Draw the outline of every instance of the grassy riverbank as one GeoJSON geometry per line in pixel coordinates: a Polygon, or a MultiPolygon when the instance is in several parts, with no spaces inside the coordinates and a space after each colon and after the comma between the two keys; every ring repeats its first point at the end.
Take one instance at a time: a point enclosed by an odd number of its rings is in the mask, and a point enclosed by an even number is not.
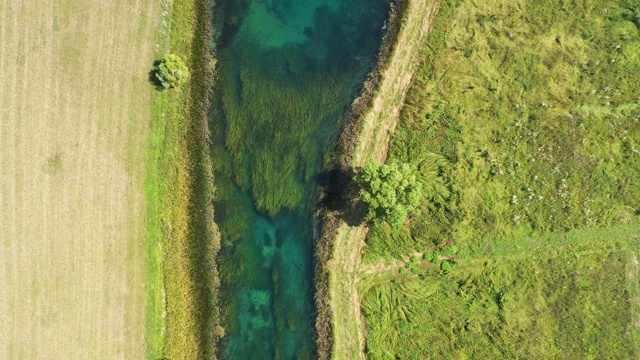
{"type": "Polygon", "coordinates": [[[527,2],[523,8],[498,1],[476,6],[464,1],[448,1],[424,52],[425,61],[417,73],[402,114],[402,121],[393,139],[390,152],[392,158],[402,162],[439,157],[446,161],[435,181],[447,185],[439,200],[425,199],[422,215],[413,219],[403,232],[395,232],[383,225],[373,228],[364,261],[374,262],[381,255],[392,254],[399,257],[449,242],[464,245],[498,237],[508,237],[620,223],[628,220],[640,206],[639,188],[632,181],[640,172],[637,140],[640,136],[640,90],[636,85],[640,80],[640,36],[631,7],[604,0],[594,4],[581,3],[573,12],[556,5],[527,2]],[[568,14],[566,22],[554,16],[556,11],[568,14]],[[559,7],[551,13],[547,7],[559,7]]]}
{"type": "Polygon", "coordinates": [[[211,7],[209,1],[189,0],[162,1],[162,31],[158,36],[157,54],[174,53],[186,59],[191,70],[190,82],[184,88],[163,92],[156,92],[153,99],[150,148],[148,158],[149,170],[146,184],[148,204],[148,255],[150,278],[147,288],[148,295],[146,329],[147,333],[147,357],[153,359],[164,357],[175,359],[214,358],[215,354],[215,343],[219,333],[216,300],[217,275],[215,265],[215,257],[220,244],[213,218],[212,200],[213,192],[210,158],[208,154],[207,110],[215,63],[209,54],[211,7]]]}
{"type": "Polygon", "coordinates": [[[319,358],[354,359],[364,357],[364,326],[358,301],[359,268],[361,251],[367,231],[366,227],[341,217],[345,210],[342,205],[349,202],[345,188],[349,186],[352,166],[362,166],[365,158],[374,157],[384,161],[390,132],[396,126],[401,104],[415,68],[417,52],[430,28],[430,22],[438,8],[439,1],[427,2],[409,0],[396,2],[388,26],[388,30],[381,48],[378,65],[371,74],[369,79],[364,85],[361,96],[353,102],[351,114],[347,120],[336,151],[329,166],[330,180],[328,191],[324,196],[326,210],[322,215],[322,235],[316,246],[316,304],[318,311],[316,323],[319,358]]]}

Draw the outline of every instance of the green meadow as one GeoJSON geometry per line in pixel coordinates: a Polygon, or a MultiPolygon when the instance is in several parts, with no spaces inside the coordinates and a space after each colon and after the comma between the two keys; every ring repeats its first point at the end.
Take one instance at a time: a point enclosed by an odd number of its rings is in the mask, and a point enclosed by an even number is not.
{"type": "Polygon", "coordinates": [[[420,215],[413,216],[399,229],[380,222],[372,225],[362,263],[372,265],[394,258],[408,264],[397,273],[375,275],[362,281],[361,299],[368,326],[367,354],[373,358],[524,358],[636,358],[636,252],[639,239],[640,189],[636,182],[640,174],[640,7],[635,1],[578,1],[490,0],[482,2],[443,0],[401,115],[401,121],[391,141],[389,159],[420,164],[425,185],[420,215]]]}
{"type": "Polygon", "coordinates": [[[622,224],[635,217],[640,206],[640,188],[634,183],[640,173],[640,55],[639,10],[628,2],[604,1],[579,1],[569,8],[545,1],[488,1],[479,6],[465,1],[445,1],[423,53],[425,59],[407,96],[400,125],[392,140],[389,158],[401,161],[416,162],[426,160],[425,175],[433,188],[426,192],[421,216],[415,218],[400,232],[382,225],[375,226],[369,239],[365,262],[390,254],[397,257],[450,243],[464,246],[494,238],[504,238],[594,226],[622,224]]]}
{"type": "Polygon", "coordinates": [[[449,256],[446,262],[455,264],[445,271],[443,266],[422,259],[409,265],[410,272],[379,274],[361,282],[361,299],[368,326],[367,355],[373,359],[399,358],[404,359],[438,358],[443,359],[585,359],[589,358],[612,359],[637,359],[638,311],[637,253],[640,242],[640,222],[631,225],[583,230],[496,243],[472,253],[449,256]]]}

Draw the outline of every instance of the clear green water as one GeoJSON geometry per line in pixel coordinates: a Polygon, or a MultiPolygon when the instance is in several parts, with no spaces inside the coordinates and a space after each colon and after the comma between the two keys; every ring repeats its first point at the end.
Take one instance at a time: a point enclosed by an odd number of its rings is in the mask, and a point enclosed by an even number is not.
{"type": "Polygon", "coordinates": [[[252,0],[248,1],[225,0],[216,3],[216,9],[223,12],[224,22],[217,50],[219,65],[219,87],[215,95],[216,107],[211,123],[217,191],[216,215],[223,237],[223,249],[220,255],[221,303],[226,334],[221,344],[220,355],[228,359],[302,359],[314,357],[313,254],[314,225],[311,213],[315,199],[316,180],[329,150],[333,148],[342,119],[358,88],[373,65],[381,39],[383,24],[389,9],[389,0],[252,0]]]}

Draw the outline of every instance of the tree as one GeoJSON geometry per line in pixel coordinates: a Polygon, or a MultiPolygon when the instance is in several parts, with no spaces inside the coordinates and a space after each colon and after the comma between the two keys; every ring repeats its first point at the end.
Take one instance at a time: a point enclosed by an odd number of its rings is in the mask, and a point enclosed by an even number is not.
{"type": "Polygon", "coordinates": [[[356,174],[355,181],[360,187],[361,200],[367,206],[370,219],[379,219],[384,220],[395,226],[401,226],[409,215],[417,213],[420,202],[421,184],[418,180],[417,168],[414,164],[391,162],[387,164],[383,164],[376,160],[370,159],[362,169],[356,174]]]}
{"type": "Polygon", "coordinates": [[[170,54],[165,56],[160,60],[155,62],[153,72],[154,79],[159,88],[165,89],[165,90],[177,87],[186,83],[189,77],[189,70],[182,59],[182,58],[174,54],[170,54]]]}

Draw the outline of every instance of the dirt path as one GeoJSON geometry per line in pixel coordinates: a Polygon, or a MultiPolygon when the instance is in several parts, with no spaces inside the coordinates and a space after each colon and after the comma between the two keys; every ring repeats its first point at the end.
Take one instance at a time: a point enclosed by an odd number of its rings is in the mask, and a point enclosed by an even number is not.
{"type": "Polygon", "coordinates": [[[376,274],[387,273],[391,272],[396,273],[402,268],[406,267],[406,260],[405,262],[395,259],[388,259],[391,261],[382,261],[376,264],[372,264],[362,265],[359,269],[358,273],[359,275],[359,279],[376,274]]]}
{"type": "MultiPolygon", "coordinates": [[[[353,166],[361,166],[372,156],[382,161],[386,159],[390,135],[395,129],[399,120],[399,113],[416,66],[418,51],[431,27],[431,21],[437,12],[440,1],[409,0],[407,15],[388,69],[384,73],[382,81],[371,110],[364,119],[364,125],[354,156],[353,166]]],[[[367,274],[370,268],[363,273],[360,268],[361,255],[368,229],[364,227],[350,227],[345,223],[341,223],[334,241],[334,250],[333,257],[327,265],[331,270],[330,283],[334,330],[334,340],[333,359],[364,359],[365,325],[361,315],[358,292],[359,277],[367,274]]]]}
{"type": "Polygon", "coordinates": [[[374,156],[380,160],[386,159],[390,135],[396,128],[399,118],[399,114],[416,67],[418,65],[417,58],[422,41],[417,39],[425,39],[431,27],[431,22],[439,7],[440,0],[409,0],[408,14],[403,25],[404,27],[398,39],[396,48],[389,67],[384,74],[382,83],[373,103],[372,109],[365,118],[364,127],[360,135],[358,147],[354,154],[354,166],[364,165],[367,159],[374,156]]]}
{"type": "Polygon", "coordinates": [[[155,24],[159,18],[158,1],[132,0],[0,0],[0,167],[0,335],[0,359],[144,359],[145,264],[145,219],[144,184],[150,93],[146,78],[152,55],[155,24]]]}

